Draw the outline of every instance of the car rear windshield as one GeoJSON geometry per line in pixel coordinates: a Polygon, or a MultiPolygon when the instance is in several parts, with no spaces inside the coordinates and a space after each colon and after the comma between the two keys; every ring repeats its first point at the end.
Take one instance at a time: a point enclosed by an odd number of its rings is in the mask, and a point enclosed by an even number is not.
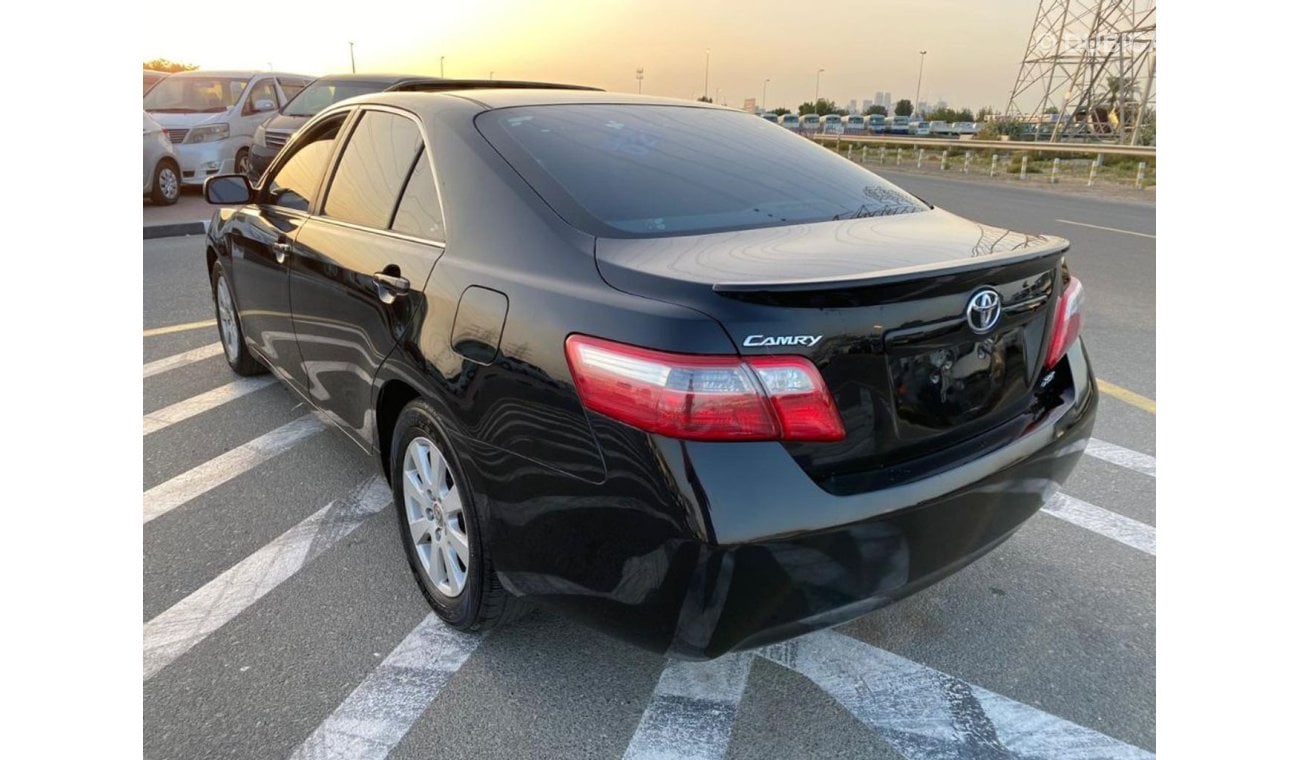
{"type": "Polygon", "coordinates": [[[341,81],[317,80],[303,90],[283,108],[283,114],[289,116],[312,116],[327,107],[348,98],[383,91],[390,85],[385,82],[347,80],[341,81]]]}
{"type": "Polygon", "coordinates": [[[762,119],[741,112],[685,106],[589,104],[570,104],[504,108],[479,114],[476,124],[487,139],[562,218],[596,236],[645,237],[690,234],[923,211],[928,207],[909,194],[822,147],[762,119]]]}

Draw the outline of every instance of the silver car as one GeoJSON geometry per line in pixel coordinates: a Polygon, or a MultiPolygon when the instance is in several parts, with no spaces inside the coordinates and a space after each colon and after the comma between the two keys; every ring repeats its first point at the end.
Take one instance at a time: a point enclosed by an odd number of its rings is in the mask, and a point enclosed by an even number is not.
{"type": "Polygon", "coordinates": [[[170,205],[176,203],[180,196],[180,170],[175,151],[163,127],[146,113],[143,113],[143,194],[149,197],[155,205],[170,205]]]}
{"type": "Polygon", "coordinates": [[[200,187],[206,178],[221,173],[250,173],[249,154],[255,130],[295,94],[312,81],[313,77],[277,72],[251,71],[186,71],[172,74],[153,87],[143,98],[143,109],[162,125],[175,148],[181,170],[181,183],[200,187]]]}

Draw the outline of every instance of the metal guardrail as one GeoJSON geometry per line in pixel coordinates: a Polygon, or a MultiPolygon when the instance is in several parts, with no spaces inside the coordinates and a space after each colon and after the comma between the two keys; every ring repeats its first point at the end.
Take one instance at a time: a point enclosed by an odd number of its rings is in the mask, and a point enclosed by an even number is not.
{"type": "Polygon", "coordinates": [[[905,162],[916,167],[937,169],[941,172],[982,173],[991,177],[1017,175],[1019,180],[1042,179],[1051,184],[1080,181],[1091,187],[1098,183],[1128,185],[1140,190],[1155,185],[1156,153],[1154,147],[1088,143],[1051,143],[1019,141],[960,140],[913,136],[804,134],[810,139],[858,163],[903,166],[905,162]]]}
{"type": "Polygon", "coordinates": [[[863,143],[887,145],[922,145],[941,148],[958,148],[968,150],[985,149],[1071,154],[1080,153],[1127,156],[1142,159],[1155,157],[1157,149],[1153,146],[1128,146],[1103,143],[1059,143],[1024,141],[1000,141],[947,139],[934,137],[910,136],[812,134],[811,139],[823,143],[863,143]]]}

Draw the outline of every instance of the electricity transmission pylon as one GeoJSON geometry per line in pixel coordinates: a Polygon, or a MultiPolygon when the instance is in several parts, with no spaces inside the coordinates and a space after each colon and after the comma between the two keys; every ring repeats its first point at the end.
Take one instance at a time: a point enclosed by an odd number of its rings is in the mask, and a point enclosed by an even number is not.
{"type": "Polygon", "coordinates": [[[1041,0],[1020,69],[1008,101],[1006,116],[1033,124],[1034,138],[1056,141],[1084,139],[1136,144],[1143,124],[1153,109],[1155,80],[1155,0],[1041,0]]]}

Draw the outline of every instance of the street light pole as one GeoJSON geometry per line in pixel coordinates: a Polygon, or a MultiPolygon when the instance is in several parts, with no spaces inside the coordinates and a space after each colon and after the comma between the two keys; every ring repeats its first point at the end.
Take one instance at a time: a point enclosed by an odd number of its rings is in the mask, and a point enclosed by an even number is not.
{"type": "Polygon", "coordinates": [[[354,42],[349,41],[349,52],[351,63],[351,71],[354,75],[356,72],[355,65],[354,46],[354,42]]]}
{"type": "Polygon", "coordinates": [[[766,113],[766,93],[767,85],[770,81],[770,78],[765,78],[764,80],[762,94],[762,111],[766,113]]]}
{"type": "Polygon", "coordinates": [[[707,95],[709,87],[709,66],[710,50],[706,48],[706,60],[704,84],[704,96],[707,100],[707,95]]]}
{"type": "Polygon", "coordinates": [[[919,105],[919,98],[921,87],[924,63],[924,58],[927,53],[926,49],[919,51],[920,57],[920,67],[918,73],[918,80],[915,99],[913,103],[913,113],[919,118],[921,117],[919,105]]]}
{"type": "Polygon", "coordinates": [[[445,68],[444,66],[445,56],[440,56],[440,78],[445,78],[445,68]]]}
{"type": "Polygon", "coordinates": [[[816,81],[815,96],[813,102],[814,109],[815,109],[817,102],[820,98],[820,75],[824,72],[824,68],[820,68],[817,70],[816,81]]]}
{"type": "Polygon", "coordinates": [[[638,94],[641,94],[642,90],[642,83],[644,72],[643,66],[636,69],[636,77],[638,89],[638,94]]]}

